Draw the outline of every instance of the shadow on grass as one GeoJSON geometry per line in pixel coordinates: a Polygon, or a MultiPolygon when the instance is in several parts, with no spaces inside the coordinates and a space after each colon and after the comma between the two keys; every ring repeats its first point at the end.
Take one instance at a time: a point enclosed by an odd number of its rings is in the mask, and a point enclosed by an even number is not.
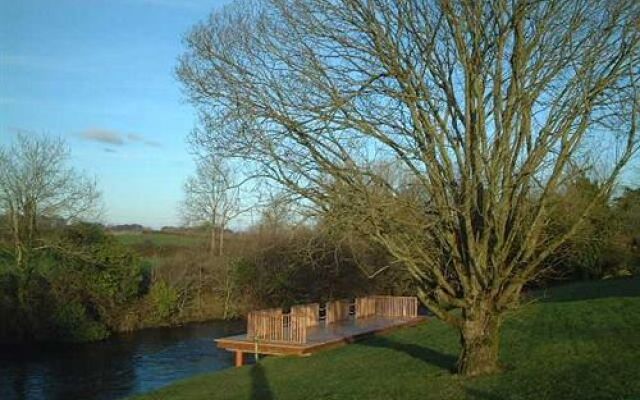
{"type": "Polygon", "coordinates": [[[636,297],[640,296],[640,277],[627,277],[604,280],[599,280],[578,282],[555,286],[547,289],[539,289],[531,292],[529,295],[532,299],[543,302],[562,302],[577,301],[613,297],[636,297]]]}
{"type": "Polygon", "coordinates": [[[504,398],[503,397],[483,391],[478,389],[471,388],[467,388],[465,389],[469,399],[486,400],[501,400],[504,398]]]}
{"type": "Polygon", "coordinates": [[[257,363],[250,368],[252,368],[250,373],[251,381],[251,399],[270,400],[274,399],[269,383],[265,375],[264,368],[260,363],[257,363]]]}
{"type": "Polygon", "coordinates": [[[391,338],[382,336],[378,336],[371,339],[360,342],[357,344],[373,347],[386,348],[401,352],[421,361],[434,366],[451,372],[455,370],[455,366],[457,361],[456,357],[452,355],[443,353],[426,347],[414,344],[399,342],[391,338]]]}

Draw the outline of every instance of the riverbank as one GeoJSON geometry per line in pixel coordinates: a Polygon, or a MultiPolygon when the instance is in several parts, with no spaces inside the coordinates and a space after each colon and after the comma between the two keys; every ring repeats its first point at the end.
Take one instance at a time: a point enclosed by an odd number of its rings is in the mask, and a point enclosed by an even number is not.
{"type": "Polygon", "coordinates": [[[258,364],[196,377],[136,398],[141,399],[358,399],[574,399],[633,398],[640,395],[640,278],[570,284],[539,293],[543,298],[510,315],[505,322],[502,334],[501,358],[506,370],[501,374],[469,380],[451,374],[459,350],[457,335],[451,328],[435,320],[421,326],[410,328],[305,358],[264,358],[258,364]]]}

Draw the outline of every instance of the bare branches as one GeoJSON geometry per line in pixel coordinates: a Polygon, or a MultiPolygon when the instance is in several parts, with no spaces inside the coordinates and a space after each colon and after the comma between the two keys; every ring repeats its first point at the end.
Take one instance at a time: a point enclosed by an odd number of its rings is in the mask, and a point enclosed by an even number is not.
{"type": "Polygon", "coordinates": [[[210,251],[215,254],[217,248],[218,256],[223,254],[224,231],[233,219],[246,212],[251,208],[243,205],[241,197],[241,190],[244,180],[240,180],[237,174],[224,159],[209,154],[197,159],[196,174],[188,178],[184,186],[185,196],[181,211],[186,224],[204,223],[210,225],[211,232],[210,251]],[[218,241],[216,239],[215,230],[219,231],[218,241]]]}
{"type": "Polygon", "coordinates": [[[21,266],[24,262],[24,258],[30,250],[34,249],[40,222],[43,218],[59,218],[69,221],[93,217],[99,197],[95,182],[90,180],[67,165],[70,156],[68,147],[62,139],[45,136],[29,136],[22,134],[17,136],[15,143],[9,148],[0,148],[0,212],[6,219],[12,233],[17,265],[21,266]]]}
{"type": "MultiPolygon", "coordinates": [[[[541,269],[545,258],[578,228],[551,240],[544,233],[555,204],[550,201],[589,153],[600,152],[610,168],[595,202],[607,196],[623,168],[638,151],[640,33],[638,26],[640,4],[634,0],[504,1],[469,2],[452,0],[396,1],[263,0],[253,2],[250,10],[239,5],[216,15],[187,36],[187,50],[177,71],[192,102],[197,106],[207,127],[206,142],[222,154],[246,161],[287,189],[317,206],[320,213],[340,211],[341,218],[386,248],[422,287],[421,299],[447,321],[457,320],[447,311],[449,306],[468,310],[491,301],[492,312],[499,313],[516,302],[521,286],[541,269]],[[375,165],[392,165],[406,172],[405,186],[410,183],[418,195],[406,193],[375,165]]],[[[587,205],[575,227],[588,215],[593,206],[587,205]]]]}

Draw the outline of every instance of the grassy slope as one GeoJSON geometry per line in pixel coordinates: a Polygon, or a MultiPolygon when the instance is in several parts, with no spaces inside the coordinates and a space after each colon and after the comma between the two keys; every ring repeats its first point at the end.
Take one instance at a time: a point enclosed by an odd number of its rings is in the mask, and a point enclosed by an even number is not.
{"type": "Polygon", "coordinates": [[[123,244],[129,246],[141,245],[147,242],[156,246],[174,246],[185,247],[202,245],[205,241],[204,236],[190,235],[186,235],[167,233],[151,232],[153,233],[117,233],[113,235],[123,244]]]}
{"type": "Polygon", "coordinates": [[[112,234],[122,244],[132,249],[153,267],[160,265],[163,261],[180,252],[204,246],[206,242],[204,236],[196,235],[184,235],[171,233],[151,232],[140,233],[120,232],[112,234]]]}
{"type": "Polygon", "coordinates": [[[409,328],[341,348],[320,353],[308,358],[265,358],[257,365],[195,377],[142,397],[141,399],[471,399],[640,399],[640,278],[624,280],[577,284],[556,288],[545,292],[546,298],[523,308],[509,317],[504,325],[501,357],[506,366],[505,372],[497,375],[469,380],[449,373],[453,366],[459,349],[455,332],[438,321],[431,321],[418,327],[409,328]]]}

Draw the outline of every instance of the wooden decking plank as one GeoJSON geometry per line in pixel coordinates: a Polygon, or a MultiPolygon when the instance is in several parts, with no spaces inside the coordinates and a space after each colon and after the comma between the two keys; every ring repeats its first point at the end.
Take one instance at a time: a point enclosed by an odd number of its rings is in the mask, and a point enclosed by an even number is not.
{"type": "Polygon", "coordinates": [[[315,352],[329,348],[351,343],[361,338],[407,326],[412,326],[425,321],[425,317],[398,318],[373,317],[363,319],[337,322],[327,325],[321,324],[309,330],[306,344],[295,344],[283,342],[258,342],[248,339],[246,334],[237,335],[216,339],[218,347],[231,351],[252,353],[256,352],[260,354],[281,355],[309,355],[315,352]]]}

